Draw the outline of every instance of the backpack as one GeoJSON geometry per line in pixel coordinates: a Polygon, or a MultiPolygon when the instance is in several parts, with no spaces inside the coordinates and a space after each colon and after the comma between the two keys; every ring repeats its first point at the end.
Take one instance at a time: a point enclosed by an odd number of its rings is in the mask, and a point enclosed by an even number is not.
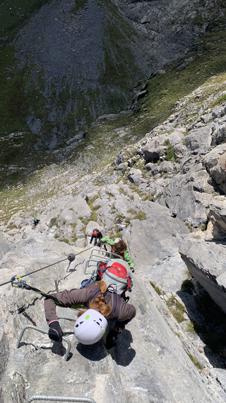
{"type": "Polygon", "coordinates": [[[102,261],[100,266],[100,264],[99,263],[98,272],[98,276],[105,282],[108,287],[108,291],[115,292],[120,295],[124,293],[126,291],[131,291],[132,287],[132,279],[127,269],[123,263],[119,260],[117,261],[110,261],[107,263],[102,264],[102,261]]]}

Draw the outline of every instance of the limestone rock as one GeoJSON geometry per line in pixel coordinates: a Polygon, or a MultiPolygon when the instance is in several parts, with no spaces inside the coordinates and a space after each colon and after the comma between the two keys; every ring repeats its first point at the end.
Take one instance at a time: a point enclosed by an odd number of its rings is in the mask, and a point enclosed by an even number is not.
{"type": "Polygon", "coordinates": [[[213,201],[210,205],[209,214],[208,213],[208,218],[211,222],[213,227],[212,231],[213,239],[218,240],[224,240],[226,237],[226,200],[224,196],[217,196],[219,197],[215,197],[213,201]]]}
{"type": "Polygon", "coordinates": [[[225,274],[226,270],[226,249],[225,245],[217,244],[213,242],[210,243],[196,240],[189,240],[186,242],[184,241],[180,248],[181,255],[186,264],[191,275],[208,293],[211,297],[222,310],[226,313],[226,278],[225,274]]]}
{"type": "Polygon", "coordinates": [[[145,169],[149,171],[150,174],[154,176],[158,174],[159,172],[159,165],[158,165],[154,163],[150,162],[145,165],[145,169]]]}
{"type": "Polygon", "coordinates": [[[196,227],[206,223],[207,219],[208,210],[206,208],[211,199],[211,195],[207,193],[199,193],[200,187],[197,181],[197,188],[196,185],[196,181],[193,174],[189,172],[185,175],[178,174],[173,177],[169,184],[164,190],[164,192],[160,199],[161,203],[163,203],[169,208],[171,212],[184,221],[196,227]]]}
{"type": "Polygon", "coordinates": [[[10,242],[6,240],[4,236],[0,233],[0,261],[4,255],[8,252],[13,245],[10,245],[10,242]]]}
{"type": "Polygon", "coordinates": [[[193,130],[186,136],[185,137],[185,145],[192,151],[196,151],[199,153],[207,153],[210,148],[212,139],[211,134],[212,130],[210,125],[209,127],[208,125],[202,128],[194,130],[193,130]]]}
{"type": "Polygon", "coordinates": [[[125,172],[128,167],[128,163],[124,162],[125,163],[121,163],[117,165],[116,169],[120,171],[125,172]]]}
{"type": "Polygon", "coordinates": [[[128,179],[133,183],[137,185],[139,185],[142,181],[142,174],[141,170],[133,168],[131,168],[128,174],[128,179]]]}
{"type": "Polygon", "coordinates": [[[212,146],[216,146],[222,143],[225,143],[226,141],[226,123],[224,122],[222,123],[216,123],[214,126],[212,134],[212,146]]]}
{"type": "Polygon", "coordinates": [[[214,148],[211,152],[207,154],[204,160],[204,163],[208,172],[215,183],[219,188],[222,192],[226,194],[226,144],[221,144],[214,148]]]}
{"type": "Polygon", "coordinates": [[[128,230],[123,231],[126,237],[136,264],[136,269],[139,274],[142,266],[142,276],[157,283],[163,290],[170,291],[180,290],[181,284],[186,277],[186,273],[185,266],[178,253],[179,238],[182,234],[186,234],[188,230],[183,223],[178,220],[171,217],[167,209],[155,203],[150,203],[146,210],[147,219],[143,221],[134,220],[128,230]]]}

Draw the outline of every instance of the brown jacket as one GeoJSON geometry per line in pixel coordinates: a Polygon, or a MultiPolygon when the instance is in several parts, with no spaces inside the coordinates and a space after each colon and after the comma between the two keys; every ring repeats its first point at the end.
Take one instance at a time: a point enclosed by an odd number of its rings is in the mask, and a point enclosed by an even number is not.
{"type": "MultiPolygon", "coordinates": [[[[89,306],[89,302],[94,298],[100,295],[100,289],[97,284],[93,284],[85,288],[79,289],[65,290],[52,295],[58,300],[60,305],[66,307],[71,307],[77,304],[81,304],[88,308],[89,306]]],[[[125,302],[123,298],[115,293],[107,292],[105,295],[105,300],[112,308],[111,312],[107,319],[114,319],[123,324],[128,323],[136,314],[136,310],[134,306],[125,302]]],[[[48,324],[54,321],[58,320],[56,313],[56,302],[52,299],[49,298],[44,300],[44,306],[46,319],[48,324]]]]}

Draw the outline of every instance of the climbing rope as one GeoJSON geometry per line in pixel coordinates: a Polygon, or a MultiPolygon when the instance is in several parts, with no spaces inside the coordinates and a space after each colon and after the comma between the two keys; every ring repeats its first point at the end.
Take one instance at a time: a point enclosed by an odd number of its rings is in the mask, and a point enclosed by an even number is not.
{"type": "MultiPolygon", "coordinates": [[[[17,277],[18,276],[13,276],[11,279],[5,282],[0,284],[0,287],[11,283],[14,281],[15,281],[16,277],[18,278],[16,279],[21,279],[28,276],[50,267],[54,266],[67,260],[69,261],[69,266],[71,262],[75,260],[75,257],[93,248],[93,246],[90,247],[85,249],[75,254],[72,253],[68,255],[68,257],[64,259],[57,261],[53,263],[40,268],[32,271],[23,275],[17,277]]],[[[22,289],[22,286],[21,287],[22,289]]]]}

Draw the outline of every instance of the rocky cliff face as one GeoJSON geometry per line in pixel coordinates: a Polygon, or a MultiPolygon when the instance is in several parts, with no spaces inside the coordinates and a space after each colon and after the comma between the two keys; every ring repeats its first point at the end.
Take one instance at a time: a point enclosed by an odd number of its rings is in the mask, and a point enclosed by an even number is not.
{"type": "Polygon", "coordinates": [[[116,113],[129,108],[134,96],[143,86],[135,88],[138,82],[147,79],[150,75],[181,58],[186,65],[186,53],[193,48],[198,38],[206,31],[222,23],[225,9],[221,1],[207,2],[197,1],[145,2],[126,2],[91,0],[71,0],[66,2],[58,0],[48,2],[33,0],[22,6],[14,2],[1,5],[2,24],[1,37],[1,72],[2,99],[0,104],[1,124],[1,159],[3,167],[10,162],[20,167],[20,157],[17,152],[18,148],[26,155],[26,170],[31,171],[34,167],[62,158],[61,152],[67,145],[67,141],[72,141],[74,146],[84,138],[84,133],[89,125],[99,116],[108,113],[116,113]],[[31,154],[39,153],[38,157],[27,157],[31,154]],[[57,148],[60,153],[53,153],[57,148]]]}
{"type": "MultiPolygon", "coordinates": [[[[137,309],[137,315],[120,337],[116,347],[108,351],[101,344],[95,349],[81,349],[72,336],[75,310],[59,308],[60,323],[72,345],[70,361],[65,362],[62,356],[65,352],[53,347],[47,336],[28,328],[18,349],[16,345],[20,331],[27,325],[47,330],[43,309],[43,299],[32,292],[7,286],[0,287],[0,403],[24,403],[35,395],[81,396],[91,398],[98,402],[183,402],[222,402],[226,401],[225,362],[226,301],[225,296],[225,170],[226,108],[225,97],[226,85],[223,32],[210,32],[203,43],[205,51],[192,60],[181,59],[176,68],[159,72],[141,91],[150,91],[140,104],[141,110],[134,115],[120,114],[116,123],[112,116],[106,116],[99,120],[78,152],[72,153],[78,137],[71,138],[61,150],[61,159],[72,152],[66,163],[50,164],[17,186],[4,188],[1,193],[0,242],[0,264],[1,282],[7,281],[15,274],[22,274],[62,259],[72,252],[82,252],[70,267],[64,262],[28,277],[28,283],[47,292],[80,286],[91,251],[82,251],[88,245],[87,236],[94,227],[99,227],[104,233],[125,238],[135,262],[134,287],[130,297],[137,309]],[[156,125],[160,115],[167,116],[173,104],[175,111],[160,125],[156,125]],[[31,224],[34,216],[41,220],[36,227],[31,224]],[[139,141],[144,129],[147,134],[139,141]],[[199,87],[183,96],[195,87],[199,87]]],[[[223,2],[183,2],[127,1],[107,3],[101,1],[30,2],[28,13],[12,13],[10,24],[16,56],[27,83],[27,77],[36,85],[39,74],[44,98],[40,98],[40,88],[35,88],[34,95],[41,112],[49,111],[45,118],[54,123],[61,116],[63,131],[67,97],[60,107],[56,101],[67,70],[72,82],[70,89],[77,88],[78,81],[72,79],[77,73],[82,80],[78,84],[95,88],[99,65],[94,56],[104,57],[100,46],[104,18],[112,35],[111,22],[122,21],[117,28],[117,40],[128,41],[129,54],[134,57],[136,67],[129,80],[140,74],[150,73],[153,65],[155,70],[186,53],[191,41],[207,29],[211,31],[215,21],[222,23],[223,2]],[[93,47],[90,51],[90,65],[86,63],[82,72],[79,51],[86,59],[85,45],[93,47]],[[73,37],[83,39],[76,58],[70,51],[73,37]],[[64,65],[57,52],[51,52],[51,41],[56,42],[65,58],[64,65]],[[92,26],[99,40],[94,43],[91,35],[87,44],[85,34],[92,26]],[[27,73],[28,53],[33,57],[31,75],[27,73]],[[133,42],[132,32],[136,33],[137,42],[133,42]],[[70,47],[66,45],[66,38],[70,39],[70,47]],[[143,59],[139,59],[138,46],[143,59]],[[151,37],[153,46],[148,46],[151,37]],[[17,31],[18,20],[21,24],[17,31]]],[[[128,102],[129,81],[115,81],[111,69],[112,87],[105,83],[101,90],[113,91],[112,99],[118,94],[120,100],[128,102]]],[[[37,116],[30,96],[30,125],[37,141],[37,151],[42,139],[42,119],[37,116]]],[[[1,139],[3,146],[15,141],[18,149],[22,146],[25,132],[14,132],[1,139]]],[[[9,80],[3,89],[7,99],[10,82],[22,94],[20,85],[12,70],[7,70],[9,80]]],[[[27,111],[10,100],[12,116],[27,118],[27,111]]],[[[112,47],[110,58],[117,72],[118,55],[124,50],[116,44],[112,47]]],[[[4,60],[4,70],[12,55],[12,48],[7,48],[4,60]]],[[[98,109],[89,99],[89,106],[96,115],[98,109]]],[[[10,164],[10,171],[15,172],[18,166],[10,164]]],[[[58,140],[51,135],[53,149],[58,140]]],[[[3,24],[2,40],[9,41],[6,37],[3,24]]],[[[27,146],[33,148],[33,136],[27,146]]],[[[39,158],[38,153],[31,158],[39,158]]]]}
{"type": "MultiPolygon", "coordinates": [[[[85,396],[93,398],[100,403],[108,400],[114,402],[136,402],[140,401],[183,402],[199,401],[206,402],[225,402],[225,396],[224,319],[217,307],[205,295],[198,299],[197,290],[205,288],[218,305],[225,310],[224,281],[224,211],[225,95],[225,74],[212,78],[188,96],[179,101],[174,112],[165,122],[148,133],[140,142],[123,149],[113,164],[79,178],[76,174],[78,167],[62,168],[61,172],[53,169],[51,182],[40,181],[40,185],[55,193],[45,202],[31,197],[34,210],[41,222],[33,229],[30,211],[16,213],[4,226],[4,237],[1,242],[3,252],[1,258],[1,281],[5,281],[16,272],[20,274],[60,259],[72,251],[79,251],[86,246],[86,236],[96,225],[106,233],[123,236],[136,263],[135,284],[130,298],[137,308],[137,315],[122,335],[117,346],[109,353],[104,349],[81,351],[70,334],[73,355],[68,362],[51,352],[51,344],[45,335],[41,336],[28,330],[24,337],[24,343],[19,349],[15,349],[15,342],[22,327],[32,325],[46,329],[43,313],[43,301],[28,291],[14,289],[9,286],[1,287],[1,396],[2,402],[24,402],[29,397],[36,394],[51,395],[85,396]],[[189,279],[189,271],[199,284],[194,286],[189,279]]],[[[56,280],[60,289],[76,287],[84,277],[85,264],[89,256],[88,252],[79,256],[68,272],[64,263],[30,277],[29,282],[47,292],[54,289],[56,280]]],[[[74,311],[59,309],[59,315],[73,319],[75,315],[74,311]]],[[[62,319],[62,325],[67,333],[73,331],[69,321],[62,319]]],[[[36,190],[30,185],[30,196],[36,190]]]]}

